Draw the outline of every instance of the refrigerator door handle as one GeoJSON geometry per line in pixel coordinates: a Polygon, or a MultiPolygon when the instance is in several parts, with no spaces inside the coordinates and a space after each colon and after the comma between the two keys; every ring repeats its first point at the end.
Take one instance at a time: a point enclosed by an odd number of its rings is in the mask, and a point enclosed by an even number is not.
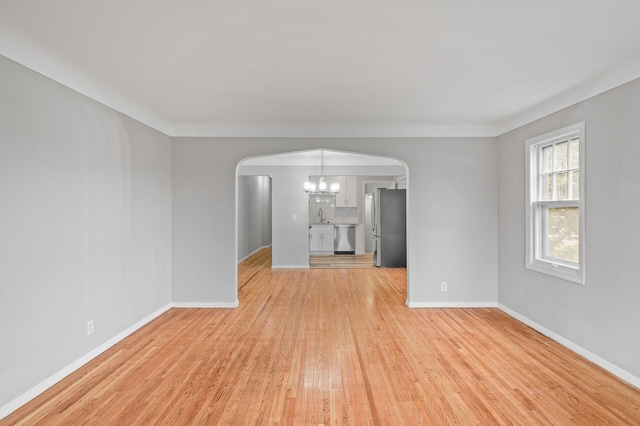
{"type": "Polygon", "coordinates": [[[375,192],[371,199],[371,211],[370,209],[371,221],[372,231],[375,235],[376,230],[375,215],[375,192]]]}

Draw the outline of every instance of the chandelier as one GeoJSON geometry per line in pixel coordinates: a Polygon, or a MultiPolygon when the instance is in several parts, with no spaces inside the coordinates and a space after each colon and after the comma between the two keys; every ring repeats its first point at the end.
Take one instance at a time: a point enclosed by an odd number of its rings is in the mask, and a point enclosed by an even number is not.
{"type": "Polygon", "coordinates": [[[338,193],[340,189],[340,184],[337,182],[333,182],[328,186],[324,176],[324,150],[321,150],[321,167],[319,180],[317,186],[315,182],[308,181],[304,183],[303,190],[307,193],[311,195],[320,195],[325,194],[330,195],[338,193]]]}

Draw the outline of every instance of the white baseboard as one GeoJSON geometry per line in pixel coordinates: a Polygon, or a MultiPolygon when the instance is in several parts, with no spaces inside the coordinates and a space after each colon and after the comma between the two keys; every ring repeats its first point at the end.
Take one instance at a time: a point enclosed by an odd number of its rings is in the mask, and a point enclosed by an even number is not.
{"type": "Polygon", "coordinates": [[[234,302],[223,302],[219,303],[215,302],[208,303],[194,302],[175,302],[171,304],[172,307],[177,308],[213,308],[218,309],[231,308],[235,308],[239,306],[239,301],[237,300],[234,302]]]}
{"type": "Polygon", "coordinates": [[[272,245],[268,245],[266,246],[262,246],[258,248],[242,258],[238,260],[238,264],[239,264],[245,260],[246,260],[255,254],[259,251],[266,248],[270,247],[272,245]]]}
{"type": "Polygon", "coordinates": [[[170,309],[172,305],[168,304],[142,319],[97,347],[77,360],[35,386],[26,392],[11,401],[0,408],[0,419],[5,417],[43,392],[99,355],[128,336],[170,309]]]}
{"type": "Polygon", "coordinates": [[[640,378],[637,377],[608,361],[580,346],[548,329],[526,317],[516,312],[501,304],[498,304],[498,308],[512,317],[525,324],[583,357],[637,388],[640,388],[640,378]]]}
{"type": "Polygon", "coordinates": [[[499,305],[495,302],[411,302],[407,299],[406,304],[409,308],[495,308],[499,305]]]}
{"type": "Polygon", "coordinates": [[[272,265],[271,268],[274,269],[309,269],[310,267],[308,264],[306,265],[272,265]]]}

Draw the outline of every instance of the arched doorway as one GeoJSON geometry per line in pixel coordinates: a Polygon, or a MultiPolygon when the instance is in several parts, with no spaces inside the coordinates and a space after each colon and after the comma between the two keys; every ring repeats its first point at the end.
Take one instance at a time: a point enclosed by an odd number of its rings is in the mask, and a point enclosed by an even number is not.
{"type": "MultiPolygon", "coordinates": [[[[321,149],[287,152],[246,158],[239,162],[236,168],[236,250],[238,253],[238,242],[245,230],[238,228],[242,225],[238,219],[243,213],[238,202],[240,188],[239,183],[242,176],[269,176],[271,180],[272,204],[272,268],[309,268],[309,234],[310,212],[309,196],[303,190],[304,182],[313,176],[317,176],[322,172],[328,176],[349,176],[356,177],[356,205],[351,208],[362,228],[357,241],[358,251],[364,252],[365,211],[364,206],[365,192],[365,182],[385,180],[391,185],[401,181],[404,188],[408,188],[408,166],[402,161],[394,158],[369,154],[322,149],[324,166],[321,170],[321,149]]],[[[410,268],[410,255],[407,242],[407,269],[410,268]]],[[[408,211],[410,201],[407,193],[406,207],[408,211]]],[[[407,239],[410,234],[407,229],[407,239]]]]}

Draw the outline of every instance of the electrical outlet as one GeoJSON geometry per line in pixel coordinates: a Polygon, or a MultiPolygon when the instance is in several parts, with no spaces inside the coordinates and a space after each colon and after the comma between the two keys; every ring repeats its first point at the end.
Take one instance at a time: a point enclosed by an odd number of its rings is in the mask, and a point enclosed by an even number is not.
{"type": "Polygon", "coordinates": [[[446,292],[447,290],[447,282],[441,282],[441,290],[442,292],[446,292]]]}
{"type": "Polygon", "coordinates": [[[87,335],[89,335],[93,334],[94,330],[94,320],[89,320],[87,323],[87,335]]]}

